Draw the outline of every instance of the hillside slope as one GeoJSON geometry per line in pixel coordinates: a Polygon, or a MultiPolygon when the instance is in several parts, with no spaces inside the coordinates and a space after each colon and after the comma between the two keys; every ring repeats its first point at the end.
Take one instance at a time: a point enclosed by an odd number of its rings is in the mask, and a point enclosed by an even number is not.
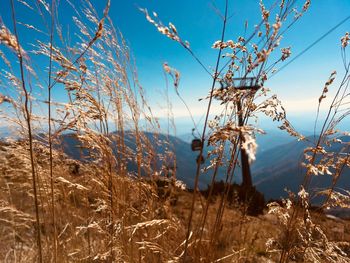
{"type": "MultiPolygon", "coordinates": [[[[278,198],[286,196],[286,192],[284,189],[292,190],[293,192],[297,192],[305,174],[305,169],[301,168],[301,163],[303,160],[303,152],[306,147],[311,146],[311,144],[305,141],[295,141],[273,148],[259,155],[256,162],[253,166],[253,179],[258,189],[264,193],[267,198],[278,198]]],[[[331,184],[332,178],[327,175],[320,175],[313,178],[311,185],[311,189],[315,190],[327,187],[331,184]]],[[[345,189],[350,189],[350,169],[345,169],[338,182],[337,187],[345,189]]],[[[334,144],[330,147],[326,148],[327,151],[332,152],[339,152],[344,146],[344,144],[334,144]]],[[[342,140],[347,143],[350,141],[350,137],[343,137],[342,140]]],[[[310,142],[312,139],[310,136],[310,142]]]]}
{"type": "MultiPolygon", "coordinates": [[[[303,160],[303,152],[305,148],[311,146],[311,143],[306,141],[294,141],[283,144],[279,139],[278,145],[267,150],[258,152],[256,161],[252,165],[252,174],[254,183],[259,191],[263,192],[267,200],[271,198],[275,199],[286,196],[286,189],[297,192],[304,176],[305,171],[300,165],[303,160]]],[[[193,188],[196,169],[196,162],[197,152],[192,152],[190,144],[174,136],[169,136],[170,147],[175,149],[177,168],[177,178],[185,183],[188,188],[193,188]]],[[[74,135],[70,134],[62,135],[62,144],[64,152],[73,159],[82,160],[81,155],[84,155],[84,159],[88,153],[80,149],[80,143],[74,135]]],[[[145,133],[145,136],[152,141],[156,152],[163,155],[166,150],[166,144],[168,137],[162,134],[145,133]],[[158,144],[154,141],[156,137],[158,144]]],[[[326,187],[330,185],[332,180],[330,176],[319,176],[313,180],[312,185],[313,189],[326,187]]],[[[350,185],[350,170],[346,169],[338,182],[337,187],[349,189],[350,185]]],[[[199,179],[199,185],[200,189],[205,189],[210,182],[211,178],[209,171],[207,174],[202,174],[199,179]]],[[[136,149],[134,136],[130,133],[126,133],[126,144],[133,152],[136,149]]],[[[344,145],[334,144],[331,148],[327,149],[329,151],[339,152],[344,145]]],[[[237,166],[235,178],[237,183],[241,182],[240,168],[237,166]]],[[[135,163],[129,162],[128,169],[132,172],[138,170],[135,163]]],[[[223,167],[218,172],[217,180],[223,179],[225,171],[223,167]]],[[[346,143],[349,139],[349,137],[343,139],[346,143]]],[[[313,138],[309,137],[310,142],[313,138]]],[[[116,144],[114,150],[116,153],[116,144]]],[[[260,141],[265,139],[260,138],[260,141]]]]}

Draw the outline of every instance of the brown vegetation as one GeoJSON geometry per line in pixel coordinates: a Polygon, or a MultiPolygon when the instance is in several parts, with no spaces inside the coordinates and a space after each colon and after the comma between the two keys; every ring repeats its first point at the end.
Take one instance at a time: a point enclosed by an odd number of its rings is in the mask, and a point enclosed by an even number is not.
{"type": "MultiPolygon", "coordinates": [[[[255,160],[256,147],[255,136],[263,131],[248,121],[262,113],[281,123],[281,128],[300,140],[307,139],[296,131],[286,117],[286,113],[276,95],[271,95],[264,84],[274,72],[275,65],[284,61],[291,55],[290,47],[282,48],[275,62],[270,55],[277,52],[282,36],[308,9],[311,1],[306,1],[300,10],[294,10],[292,1],[283,1],[268,8],[261,2],[262,21],[248,38],[239,37],[236,41],[226,40],[227,0],[220,40],[212,45],[218,52],[213,73],[209,71],[191,49],[188,41],[183,41],[174,25],[164,26],[157,15],[152,16],[143,8],[146,17],[162,34],[179,43],[205,70],[212,78],[204,127],[200,139],[212,148],[207,154],[210,164],[205,167],[198,161],[195,177],[193,193],[183,189],[183,184],[176,180],[176,156],[169,140],[159,140],[160,124],[153,114],[137,76],[134,60],[121,33],[114,27],[108,15],[110,1],[100,15],[89,1],[83,1],[82,11],[70,3],[77,16],[73,19],[80,31],[77,43],[70,46],[58,22],[59,8],[53,0],[50,6],[40,0],[34,8],[24,1],[17,1],[51,22],[46,41],[38,41],[31,51],[26,50],[17,31],[16,6],[12,0],[13,33],[1,21],[0,42],[13,53],[0,53],[7,67],[1,74],[4,84],[11,88],[11,92],[0,94],[1,118],[14,125],[19,132],[20,139],[0,142],[0,261],[9,262],[287,262],[350,262],[350,221],[327,216],[321,211],[333,207],[350,207],[350,195],[348,190],[338,192],[335,186],[344,169],[350,166],[349,144],[341,142],[337,136],[342,135],[335,127],[348,116],[349,76],[350,64],[346,56],[349,33],[340,39],[345,72],[322,127],[321,133],[312,147],[305,149],[304,165],[307,171],[299,192],[280,202],[272,202],[263,210],[264,197],[250,185],[237,186],[237,192],[233,184],[240,153],[246,155],[248,163],[255,160]],[[332,186],[317,193],[326,197],[321,208],[311,212],[309,186],[311,178],[323,175],[333,176],[332,186]],[[72,132],[81,143],[81,161],[69,159],[60,148],[62,133],[72,132]],[[204,195],[198,188],[198,179],[203,170],[212,172],[212,181],[204,195]],[[49,65],[49,71],[37,72],[32,64],[38,56],[46,57],[49,65]],[[222,113],[209,121],[212,100],[219,100],[222,106],[222,113]],[[68,101],[55,101],[52,91],[58,87],[65,90],[68,101]],[[324,145],[344,143],[342,152],[326,152],[324,145]],[[225,182],[215,182],[220,166],[226,167],[225,182]],[[135,136],[134,148],[129,146],[126,132],[135,136]],[[252,76],[256,89],[247,89],[247,79],[252,76]],[[41,115],[35,110],[47,105],[47,114],[41,115]],[[49,81],[41,81],[37,76],[46,73],[49,81]],[[36,97],[33,86],[45,91],[36,97]],[[164,152],[155,151],[158,144],[164,145],[164,152]],[[146,130],[154,134],[153,140],[146,136],[146,130]],[[128,169],[130,163],[136,166],[135,172],[128,169]]],[[[164,70],[172,79],[177,95],[180,75],[177,70],[164,63],[164,70]]],[[[336,75],[332,73],[322,92],[319,103],[326,97],[336,75]]],[[[170,101],[167,96],[168,118],[168,138],[173,125],[170,101]]],[[[28,30],[38,32],[34,26],[28,26],[28,30]]],[[[202,143],[199,156],[205,155],[202,143]]]]}

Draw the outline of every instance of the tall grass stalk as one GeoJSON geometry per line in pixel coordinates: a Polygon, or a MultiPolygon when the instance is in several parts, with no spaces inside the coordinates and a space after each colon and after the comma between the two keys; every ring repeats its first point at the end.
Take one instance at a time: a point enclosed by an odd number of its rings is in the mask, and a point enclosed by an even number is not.
{"type": "Polygon", "coordinates": [[[55,210],[55,201],[53,167],[53,153],[52,130],[51,117],[52,113],[51,104],[52,97],[51,93],[52,89],[51,85],[52,73],[52,54],[54,34],[55,23],[55,0],[52,0],[51,5],[51,13],[50,36],[50,47],[49,62],[48,85],[48,129],[49,151],[49,170],[50,176],[51,198],[52,219],[53,227],[53,259],[54,263],[58,262],[57,261],[57,247],[58,243],[57,236],[56,215],[55,210]]]}
{"type": "Polygon", "coordinates": [[[37,188],[37,176],[35,170],[35,165],[33,145],[33,139],[31,122],[30,101],[29,93],[26,86],[24,71],[24,65],[21,47],[19,37],[17,30],[17,23],[15,9],[14,0],[11,0],[11,10],[14,32],[18,46],[17,49],[20,71],[21,79],[21,83],[25,98],[24,107],[25,118],[27,127],[29,146],[30,158],[32,179],[32,183],[34,195],[34,204],[36,219],[36,228],[35,228],[39,262],[42,263],[43,261],[42,251],[41,232],[41,228],[39,212],[39,206],[37,188]]]}
{"type": "MultiPolygon", "coordinates": [[[[204,125],[201,138],[202,143],[200,151],[198,156],[202,156],[204,147],[204,142],[206,134],[207,125],[209,117],[213,96],[213,94],[217,78],[218,78],[218,72],[221,58],[222,48],[218,52],[214,74],[210,92],[209,100],[206,112],[206,116],[205,118],[204,125]]],[[[186,261],[187,251],[189,239],[191,231],[193,215],[194,208],[196,200],[197,191],[201,166],[200,160],[197,164],[196,173],[195,177],[194,188],[191,206],[190,213],[188,220],[186,239],[184,249],[184,255],[183,260],[186,261]]],[[[224,41],[228,11],[228,0],[225,0],[225,12],[223,20],[223,24],[221,36],[221,41],[224,41]]]]}

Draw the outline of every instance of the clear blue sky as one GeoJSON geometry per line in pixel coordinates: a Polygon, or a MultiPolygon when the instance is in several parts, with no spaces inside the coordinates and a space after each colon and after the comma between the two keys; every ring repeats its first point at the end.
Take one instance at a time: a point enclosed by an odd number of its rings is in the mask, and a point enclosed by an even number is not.
{"type": "MultiPolygon", "coordinates": [[[[199,103],[197,99],[206,95],[210,87],[210,78],[185,50],[176,43],[159,34],[153,26],[147,22],[143,14],[139,11],[138,7],[146,8],[150,11],[156,11],[164,23],[172,22],[177,28],[182,38],[189,41],[193,50],[207,67],[214,66],[217,51],[210,48],[212,43],[219,39],[222,21],[212,9],[213,2],[219,9],[223,9],[224,0],[209,1],[200,0],[111,0],[110,17],[126,38],[136,59],[140,80],[146,91],[148,98],[152,98],[151,103],[155,108],[159,104],[163,104],[159,91],[164,89],[164,77],[162,71],[162,63],[167,62],[181,72],[181,80],[180,91],[190,106],[194,114],[200,116],[206,107],[206,102],[199,103]]],[[[333,70],[342,71],[340,52],[340,38],[346,31],[350,31],[350,19],[304,55],[266,83],[281,98],[290,114],[297,116],[302,112],[307,112],[312,116],[316,109],[317,100],[328,77],[333,70]]],[[[292,46],[292,55],[297,54],[332,27],[350,14],[350,0],[313,0],[309,10],[284,37],[280,47],[292,46]]],[[[232,16],[229,22],[226,40],[234,39],[243,34],[244,24],[248,20],[248,32],[251,32],[261,17],[258,0],[230,0],[229,12],[232,16]]],[[[39,17],[33,15],[19,3],[16,2],[18,21],[41,26],[44,30],[44,24],[39,17]]],[[[1,0],[0,16],[6,25],[12,29],[12,23],[10,15],[10,0],[1,0]]],[[[174,111],[177,118],[185,118],[186,112],[180,102],[172,92],[174,111]]],[[[62,7],[66,6],[60,20],[69,25],[73,14],[65,0],[61,0],[62,7]]],[[[33,42],[32,36],[22,26],[22,41],[28,44],[33,42]]],[[[106,1],[102,0],[91,0],[101,14],[106,1]]],[[[304,0],[298,0],[296,6],[300,8],[303,4],[304,0]]],[[[269,6],[273,1],[264,1],[265,5],[269,6]]],[[[79,0],[69,0],[78,4],[79,0]]],[[[0,50],[5,49],[0,44],[0,50]]],[[[27,3],[37,2],[33,0],[27,3]]]]}
{"type": "MultiPolygon", "coordinates": [[[[215,62],[216,51],[210,48],[211,44],[220,37],[221,20],[214,12],[211,6],[211,1],[139,1],[134,4],[130,1],[123,1],[120,7],[114,8],[111,14],[113,18],[120,27],[129,41],[137,59],[143,82],[150,90],[163,87],[163,81],[160,74],[162,62],[166,61],[182,72],[181,92],[197,112],[197,107],[201,108],[200,104],[195,103],[197,98],[206,95],[211,82],[197,63],[176,43],[159,34],[152,25],[145,23],[144,18],[134,7],[136,5],[156,11],[165,23],[170,21],[175,24],[182,37],[190,42],[192,48],[204,62],[207,66],[213,66],[215,62]],[[128,10],[127,16],[122,14],[123,10],[128,10]]],[[[282,98],[291,113],[307,110],[313,112],[324,83],[333,69],[341,71],[340,46],[340,38],[345,32],[350,30],[350,19],[328,36],[304,55],[278,74],[266,84],[282,98]],[[309,104],[314,101],[313,105],[309,104]]],[[[292,46],[292,52],[294,56],[327,31],[341,20],[350,15],[350,0],[318,0],[312,2],[309,10],[284,37],[281,46],[292,46]]],[[[250,31],[260,21],[259,0],[247,0],[243,1],[233,0],[230,3],[229,13],[233,15],[230,21],[226,39],[234,39],[243,34],[244,22],[248,21],[250,31]]],[[[223,1],[214,1],[217,6],[223,8],[223,1]]],[[[305,1],[298,0],[296,6],[301,7],[305,1]]],[[[265,1],[267,7],[273,1],[265,1]]]]}

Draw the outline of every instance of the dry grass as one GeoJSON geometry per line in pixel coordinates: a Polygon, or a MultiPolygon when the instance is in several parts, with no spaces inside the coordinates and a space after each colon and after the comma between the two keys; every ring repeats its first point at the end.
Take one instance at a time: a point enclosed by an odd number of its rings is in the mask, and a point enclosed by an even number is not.
{"type": "MultiPolygon", "coordinates": [[[[186,230],[185,226],[189,215],[192,194],[180,189],[174,190],[173,195],[177,200],[176,204],[172,204],[170,198],[164,199],[157,198],[157,189],[147,183],[140,184],[143,203],[139,201],[137,181],[128,177],[122,178],[115,176],[114,183],[117,197],[114,201],[115,207],[114,251],[115,261],[137,261],[140,253],[142,262],[158,262],[177,261],[182,252],[186,230]],[[138,212],[141,207],[143,220],[139,220],[138,212]]],[[[79,174],[71,173],[71,167],[78,162],[54,150],[55,206],[57,210],[58,250],[58,262],[100,262],[108,259],[109,252],[108,205],[108,197],[107,178],[100,178],[101,170],[92,164],[79,163],[79,174]]],[[[35,222],[33,214],[30,166],[25,141],[1,145],[1,184],[2,188],[1,203],[2,232],[1,239],[2,246],[0,256],[10,262],[27,262],[36,259],[35,238],[32,229],[35,222]]],[[[272,238],[279,240],[283,233],[283,225],[275,214],[267,214],[256,217],[247,216],[236,206],[228,207],[222,223],[218,237],[212,249],[208,247],[211,228],[215,220],[215,215],[220,204],[219,198],[210,205],[202,242],[192,251],[190,245],[189,262],[196,255],[204,262],[215,261],[206,251],[216,251],[212,256],[217,259],[229,256],[221,262],[262,262],[277,261],[279,253],[276,249],[267,250],[266,245],[272,238]]],[[[335,220],[321,215],[317,223],[321,229],[325,229],[329,243],[333,242],[344,250],[349,252],[350,222],[339,219],[335,220]]],[[[43,236],[43,252],[44,261],[50,261],[53,256],[52,246],[53,228],[51,220],[50,203],[43,200],[40,207],[42,222],[41,229],[43,236]]],[[[41,179],[39,184],[41,191],[40,196],[48,195],[50,187],[48,149],[36,143],[37,171],[41,179]]],[[[197,205],[194,212],[194,222],[199,222],[204,206],[197,205]]]]}
{"type": "MultiPolygon", "coordinates": [[[[177,42],[212,76],[212,87],[207,98],[209,102],[202,137],[213,149],[208,153],[211,165],[204,167],[198,162],[194,192],[184,191],[176,178],[176,157],[169,139],[161,141],[158,137],[161,127],[148,104],[144,91],[137,77],[135,63],[122,35],[113,25],[108,15],[110,4],[107,0],[103,14],[99,14],[89,1],[81,1],[81,8],[68,1],[76,16],[73,20],[78,29],[76,41],[72,46],[58,22],[60,14],[59,1],[52,1],[51,6],[40,0],[34,7],[24,1],[12,2],[14,33],[1,21],[0,42],[7,52],[0,51],[0,55],[5,67],[1,73],[0,100],[0,116],[18,130],[19,139],[0,143],[0,261],[9,262],[286,262],[350,262],[350,221],[326,217],[322,212],[310,210],[309,183],[312,177],[327,174],[333,178],[333,184],[319,193],[326,196],[323,207],[350,207],[349,191],[337,192],[335,186],[344,169],[350,165],[349,145],[336,139],[342,133],[335,128],[348,117],[349,77],[350,64],[346,56],[349,34],[341,38],[342,55],[345,71],[319,135],[313,146],[305,150],[304,164],[307,170],[304,182],[299,191],[281,204],[271,203],[261,216],[253,217],[248,215],[249,210],[244,202],[229,202],[230,186],[236,173],[239,152],[246,154],[248,163],[255,160],[256,146],[255,135],[264,132],[249,121],[262,113],[281,123],[281,128],[300,140],[306,139],[293,128],[280,101],[264,86],[276,66],[291,55],[291,47],[282,48],[276,60],[272,62],[272,54],[277,52],[282,36],[309,8],[309,0],[298,10],[293,10],[293,1],[282,1],[267,8],[260,2],[262,21],[248,38],[239,37],[236,41],[226,40],[227,0],[220,40],[212,45],[219,51],[214,72],[209,71],[171,22],[166,27],[155,14],[151,15],[143,8],[147,20],[157,28],[160,33],[177,42]],[[22,41],[17,29],[16,7],[22,5],[51,23],[44,40],[38,37],[33,48],[22,41]],[[73,133],[81,145],[80,161],[69,159],[60,148],[62,135],[68,132],[73,133]],[[203,170],[212,171],[212,183],[206,200],[197,189],[198,179],[203,170]],[[223,192],[216,196],[212,195],[219,166],[226,169],[226,179],[223,192]],[[220,100],[223,112],[209,120],[212,100],[220,100]],[[258,90],[239,89],[252,74],[258,90]],[[58,101],[53,96],[55,88],[66,91],[67,101],[58,101]],[[345,144],[341,152],[327,152],[324,147],[336,143],[345,144]],[[38,69],[35,62],[38,57],[48,59],[49,69],[38,69]],[[37,78],[45,74],[49,77],[47,82],[37,78]],[[164,151],[158,153],[156,145],[163,145],[164,151]],[[149,138],[144,131],[152,132],[155,138],[149,138]],[[130,147],[130,133],[135,139],[130,147]],[[137,169],[127,170],[131,163],[137,169]],[[165,181],[158,180],[171,174],[165,181]],[[20,74],[17,68],[17,58],[20,66],[20,74]]],[[[171,77],[177,94],[189,109],[178,91],[180,72],[164,63],[164,73],[171,77]]],[[[168,115],[167,135],[174,128],[167,84],[166,92],[168,115]]],[[[333,72],[322,91],[319,105],[326,96],[336,76],[333,72]]],[[[41,34],[43,28],[26,24],[29,33],[41,34]]]]}

